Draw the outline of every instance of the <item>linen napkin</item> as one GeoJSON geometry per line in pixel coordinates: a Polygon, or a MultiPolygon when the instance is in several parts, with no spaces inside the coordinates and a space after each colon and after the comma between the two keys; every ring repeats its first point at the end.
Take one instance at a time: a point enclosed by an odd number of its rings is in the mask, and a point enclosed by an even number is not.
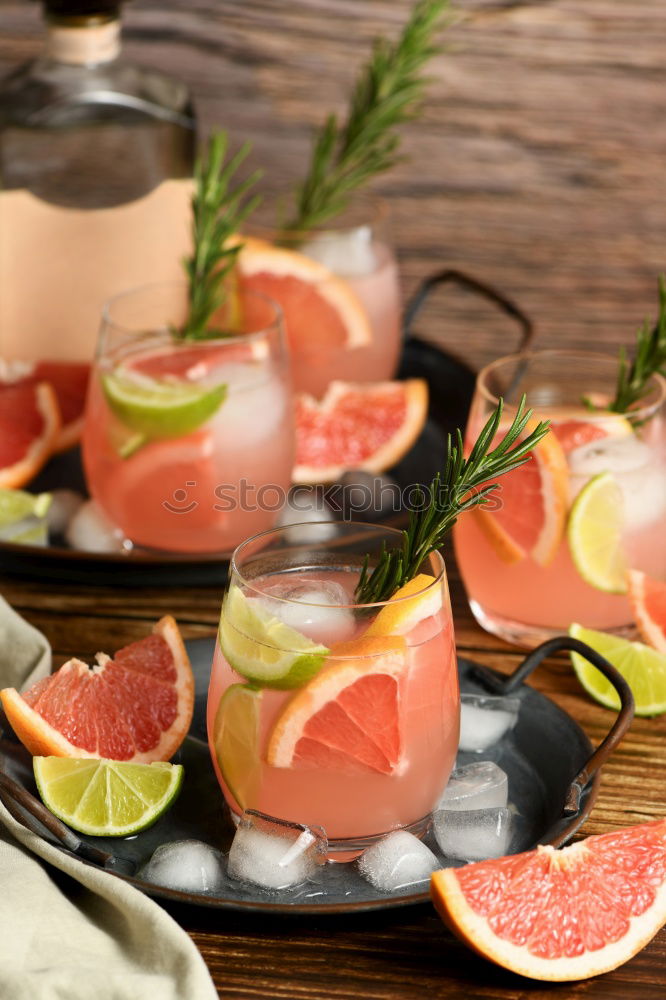
{"type": "MultiPolygon", "coordinates": [[[[118,877],[89,866],[64,853],[21,826],[0,802],[0,997],[15,1000],[149,1000],[214,1000],[218,996],[202,957],[191,939],[158,904],[118,877]]],[[[17,614],[0,595],[0,686],[24,688],[50,672],[51,650],[45,638],[17,614]]]]}

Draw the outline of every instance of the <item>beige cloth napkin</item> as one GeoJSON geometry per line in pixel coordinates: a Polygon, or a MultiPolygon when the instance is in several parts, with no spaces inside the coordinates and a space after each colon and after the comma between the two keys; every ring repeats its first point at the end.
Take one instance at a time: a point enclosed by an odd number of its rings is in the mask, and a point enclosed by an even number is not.
{"type": "MultiPolygon", "coordinates": [[[[191,939],[159,905],[119,878],[84,864],[31,833],[15,820],[0,801],[0,999],[5,1000],[189,1000],[215,1000],[218,995],[201,956],[191,939]]],[[[42,635],[28,624],[0,597],[0,686],[25,687],[49,673],[51,660],[50,647],[42,635]]]]}

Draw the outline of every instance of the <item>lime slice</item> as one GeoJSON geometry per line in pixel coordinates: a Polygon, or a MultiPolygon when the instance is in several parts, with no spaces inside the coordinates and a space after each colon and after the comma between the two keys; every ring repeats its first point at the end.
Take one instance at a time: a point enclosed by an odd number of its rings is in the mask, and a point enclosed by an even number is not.
{"type": "Polygon", "coordinates": [[[626,567],[622,546],[623,512],[623,499],[620,487],[609,472],[603,472],[591,479],[580,492],[574,503],[569,516],[567,531],[570,552],[575,565],[582,578],[595,589],[620,595],[627,592],[626,567]]]}
{"type": "Polygon", "coordinates": [[[0,489],[0,540],[25,544],[46,544],[48,533],[46,515],[52,499],[50,494],[44,493],[34,495],[21,490],[7,489],[0,489]]]}
{"type": "Polygon", "coordinates": [[[233,684],[225,692],[220,701],[215,717],[212,736],[217,761],[224,780],[241,810],[247,808],[256,798],[252,791],[258,788],[261,763],[259,754],[261,691],[244,684],[233,684]]]}
{"type": "Polygon", "coordinates": [[[124,836],[136,833],[153,824],[173,802],[180,789],[183,777],[183,766],[161,762],[142,764],[101,759],[84,759],[49,756],[43,757],[33,758],[33,767],[38,790],[43,802],[53,813],[74,830],[94,836],[124,836]]]}
{"type": "MultiPolygon", "coordinates": [[[[614,635],[585,628],[573,623],[568,631],[571,636],[586,643],[603,656],[620,672],[630,686],[635,699],[637,715],[656,715],[666,711],[666,656],[641,642],[632,642],[614,635]]],[[[619,710],[620,700],[615,690],[602,674],[578,653],[570,653],[576,675],[587,692],[598,702],[606,707],[619,710]]]]}
{"type": "Polygon", "coordinates": [[[259,685],[280,689],[298,688],[312,678],[320,669],[329,651],[327,647],[313,642],[301,633],[282,622],[256,601],[249,602],[238,586],[233,585],[229,590],[223,603],[219,629],[219,640],[222,651],[229,665],[245,678],[259,685]]]}
{"type": "Polygon", "coordinates": [[[119,374],[102,376],[102,385],[108,405],[119,420],[134,432],[152,438],[167,438],[191,433],[208,420],[222,404],[227,394],[227,386],[223,384],[212,388],[182,383],[161,383],[150,380],[147,384],[119,374]]]}

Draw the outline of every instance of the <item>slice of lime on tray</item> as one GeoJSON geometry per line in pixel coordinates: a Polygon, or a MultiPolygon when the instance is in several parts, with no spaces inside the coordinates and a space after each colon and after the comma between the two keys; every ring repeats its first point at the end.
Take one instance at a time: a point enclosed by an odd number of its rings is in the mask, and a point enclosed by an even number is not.
{"type": "Polygon", "coordinates": [[[257,685],[281,689],[290,689],[298,687],[310,680],[320,669],[329,650],[325,646],[317,644],[273,615],[256,600],[248,600],[237,585],[230,588],[223,604],[219,630],[220,647],[228,663],[237,673],[257,685]]]}
{"type": "Polygon", "coordinates": [[[19,489],[0,489],[0,541],[31,544],[45,544],[48,536],[48,529],[46,515],[52,499],[49,493],[32,494],[19,489]]]}
{"type": "Polygon", "coordinates": [[[49,810],[75,831],[94,836],[126,836],[143,830],[154,823],[171,805],[179,792],[183,778],[183,766],[162,762],[143,764],[91,758],[38,757],[33,758],[33,769],[40,797],[49,810]]]}
{"type": "MultiPolygon", "coordinates": [[[[640,642],[632,642],[612,634],[585,628],[573,623],[568,631],[571,636],[584,642],[607,659],[624,677],[632,691],[635,701],[637,715],[650,716],[666,712],[666,655],[659,652],[640,642]]],[[[577,653],[571,652],[571,658],[576,675],[584,688],[595,700],[606,707],[620,710],[620,699],[615,689],[599,670],[577,653]]]]}
{"type": "Polygon", "coordinates": [[[191,433],[207,421],[223,403],[227,393],[227,384],[210,387],[180,382],[169,383],[150,380],[142,381],[125,374],[114,373],[102,376],[102,384],[107,403],[116,417],[131,430],[148,438],[168,438],[191,433]]]}

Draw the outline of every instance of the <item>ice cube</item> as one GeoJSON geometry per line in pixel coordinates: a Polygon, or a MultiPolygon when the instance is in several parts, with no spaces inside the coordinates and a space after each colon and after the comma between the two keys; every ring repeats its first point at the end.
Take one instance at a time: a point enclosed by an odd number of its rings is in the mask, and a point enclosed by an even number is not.
{"type": "Polygon", "coordinates": [[[132,548],[132,543],[125,538],[121,530],[111,522],[95,501],[86,501],[77,511],[70,522],[65,536],[72,548],[84,551],[107,553],[121,552],[132,548]]]}
{"type": "Polygon", "coordinates": [[[520,708],[520,700],[514,698],[468,694],[461,694],[461,711],[459,749],[463,751],[473,751],[480,752],[485,750],[501,740],[503,736],[515,726],[520,708]]]}
{"type": "Polygon", "coordinates": [[[570,471],[570,499],[574,499],[591,478],[603,472],[610,472],[620,488],[624,503],[624,522],[629,529],[636,529],[656,521],[666,508],[666,472],[651,448],[633,434],[619,437],[608,437],[591,442],[570,452],[568,459],[570,471]]]}
{"type": "Polygon", "coordinates": [[[363,853],[357,861],[358,868],[363,877],[379,890],[392,891],[428,881],[432,873],[442,867],[434,853],[420,840],[406,830],[396,830],[381,839],[363,853]]]}
{"type": "Polygon", "coordinates": [[[437,809],[459,811],[506,807],[508,802],[508,779],[506,773],[492,761],[480,761],[460,767],[452,772],[450,779],[438,804],[437,809]]]}
{"type": "Polygon", "coordinates": [[[49,531],[54,534],[64,534],[70,522],[84,502],[84,496],[70,489],[58,489],[51,492],[51,503],[46,514],[49,531]]]}
{"type": "Polygon", "coordinates": [[[291,491],[278,517],[278,526],[288,526],[284,532],[286,540],[291,544],[316,544],[330,540],[337,535],[338,529],[335,523],[335,514],[320,492],[306,487],[298,487],[291,491]]]}
{"type": "Polygon", "coordinates": [[[353,611],[340,605],[349,604],[349,597],[341,585],[334,582],[321,581],[316,583],[298,585],[279,595],[284,599],[273,601],[273,613],[285,623],[314,641],[328,644],[349,638],[353,635],[356,625],[353,611]]]}
{"type": "Polygon", "coordinates": [[[513,818],[513,813],[507,808],[496,808],[460,811],[453,809],[439,809],[433,815],[433,829],[436,840],[444,854],[449,858],[470,861],[478,861],[501,857],[507,853],[511,841],[513,818]]]}
{"type": "Polygon", "coordinates": [[[224,882],[224,871],[221,853],[204,842],[196,840],[182,840],[160,845],[155,851],[150,859],[140,872],[140,876],[146,880],[161,886],[182,891],[201,893],[218,891],[224,882]]]}
{"type": "Polygon", "coordinates": [[[346,232],[328,232],[315,235],[300,247],[301,252],[322,264],[335,274],[347,277],[366,275],[373,272],[377,265],[377,260],[373,247],[371,226],[358,226],[346,232]]]}
{"type": "MultiPolygon", "coordinates": [[[[227,396],[211,421],[210,427],[221,453],[244,451],[275,435],[283,419],[288,403],[287,386],[263,363],[238,363],[222,365],[216,372],[216,379],[227,384],[227,396]]],[[[285,427],[284,434],[289,433],[285,427]]]]}
{"type": "Polygon", "coordinates": [[[270,890],[285,889],[313,878],[325,862],[328,849],[327,837],[320,827],[297,824],[271,817],[254,810],[246,810],[240,820],[228,857],[228,873],[231,878],[252,883],[270,890]]]}

